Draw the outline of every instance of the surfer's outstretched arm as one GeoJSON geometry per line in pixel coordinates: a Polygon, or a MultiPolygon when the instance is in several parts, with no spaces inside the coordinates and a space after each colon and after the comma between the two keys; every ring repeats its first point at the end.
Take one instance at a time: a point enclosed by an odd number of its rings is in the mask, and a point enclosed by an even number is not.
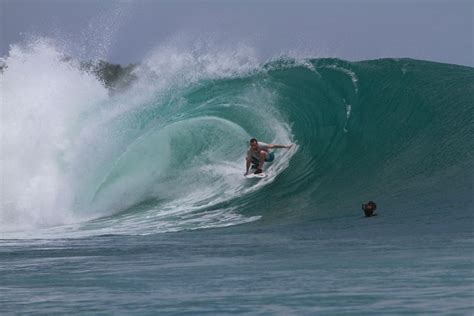
{"type": "Polygon", "coordinates": [[[272,144],[268,144],[268,148],[276,148],[274,149],[282,148],[286,148],[288,149],[292,147],[293,145],[294,144],[288,145],[282,145],[272,144]]]}

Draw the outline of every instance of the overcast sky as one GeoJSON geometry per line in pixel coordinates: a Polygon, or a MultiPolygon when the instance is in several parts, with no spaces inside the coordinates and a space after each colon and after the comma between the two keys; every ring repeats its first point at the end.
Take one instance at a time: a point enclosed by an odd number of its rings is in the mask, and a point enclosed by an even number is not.
{"type": "Polygon", "coordinates": [[[48,37],[65,47],[67,52],[82,58],[104,58],[112,62],[126,63],[140,61],[156,47],[163,43],[178,39],[191,45],[197,41],[211,41],[217,45],[230,46],[244,43],[255,49],[263,59],[290,52],[316,57],[337,57],[350,60],[361,60],[388,57],[407,57],[474,66],[473,39],[474,0],[397,0],[383,0],[283,1],[239,1],[233,0],[211,1],[195,0],[162,1],[52,0],[0,0],[0,55],[7,56],[10,45],[27,42],[27,38],[48,37]]]}

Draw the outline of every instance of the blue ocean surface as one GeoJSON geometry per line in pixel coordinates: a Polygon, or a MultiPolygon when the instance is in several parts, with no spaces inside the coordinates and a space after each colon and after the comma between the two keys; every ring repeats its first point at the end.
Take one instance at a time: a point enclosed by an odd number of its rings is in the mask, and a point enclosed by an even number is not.
{"type": "Polygon", "coordinates": [[[61,314],[216,315],[239,314],[264,315],[345,315],[417,314],[470,315],[474,310],[473,160],[474,68],[409,59],[386,59],[352,62],[331,58],[320,59],[280,57],[261,63],[239,52],[198,52],[158,51],[134,69],[135,80],[112,93],[99,78],[46,42],[12,49],[0,76],[2,95],[1,136],[0,281],[0,314],[61,314]],[[245,155],[251,137],[273,144],[295,144],[289,149],[275,149],[275,161],[265,165],[266,179],[245,179],[245,155]],[[360,204],[375,200],[378,216],[365,218],[360,204]]]}

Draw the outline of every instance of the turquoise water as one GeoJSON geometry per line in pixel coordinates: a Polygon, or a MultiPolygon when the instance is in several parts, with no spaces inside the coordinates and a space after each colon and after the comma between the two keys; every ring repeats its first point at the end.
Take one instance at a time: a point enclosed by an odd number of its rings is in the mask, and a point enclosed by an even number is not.
{"type": "Polygon", "coordinates": [[[473,221],[472,202],[474,73],[473,68],[407,59],[387,59],[353,62],[336,59],[306,59],[280,58],[261,64],[240,56],[158,53],[137,69],[138,80],[126,91],[110,95],[95,76],[81,72],[73,62],[64,60],[55,49],[45,44],[13,52],[6,60],[7,68],[2,75],[2,200],[0,218],[0,313],[147,314],[390,314],[471,314],[473,309],[473,221]],[[267,169],[268,177],[261,180],[244,179],[246,143],[252,136],[266,142],[296,144],[289,150],[276,150],[276,159],[267,169]],[[377,202],[379,216],[365,219],[359,205],[372,199],[377,202]]]}

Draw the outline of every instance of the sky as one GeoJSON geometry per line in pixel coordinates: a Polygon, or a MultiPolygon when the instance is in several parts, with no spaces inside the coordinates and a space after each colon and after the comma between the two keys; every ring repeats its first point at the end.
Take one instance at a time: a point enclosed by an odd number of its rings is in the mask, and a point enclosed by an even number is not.
{"type": "Polygon", "coordinates": [[[49,38],[63,47],[67,53],[81,59],[104,59],[111,62],[124,64],[141,61],[154,49],[165,43],[179,42],[183,45],[195,45],[200,42],[212,43],[216,47],[232,48],[241,45],[246,45],[257,51],[260,58],[264,60],[284,54],[305,57],[336,57],[353,61],[391,57],[407,57],[469,66],[474,67],[473,36],[474,0],[314,0],[275,0],[238,0],[186,0],[140,0],[0,0],[0,56],[7,57],[10,45],[23,45],[35,38],[49,38]]]}

